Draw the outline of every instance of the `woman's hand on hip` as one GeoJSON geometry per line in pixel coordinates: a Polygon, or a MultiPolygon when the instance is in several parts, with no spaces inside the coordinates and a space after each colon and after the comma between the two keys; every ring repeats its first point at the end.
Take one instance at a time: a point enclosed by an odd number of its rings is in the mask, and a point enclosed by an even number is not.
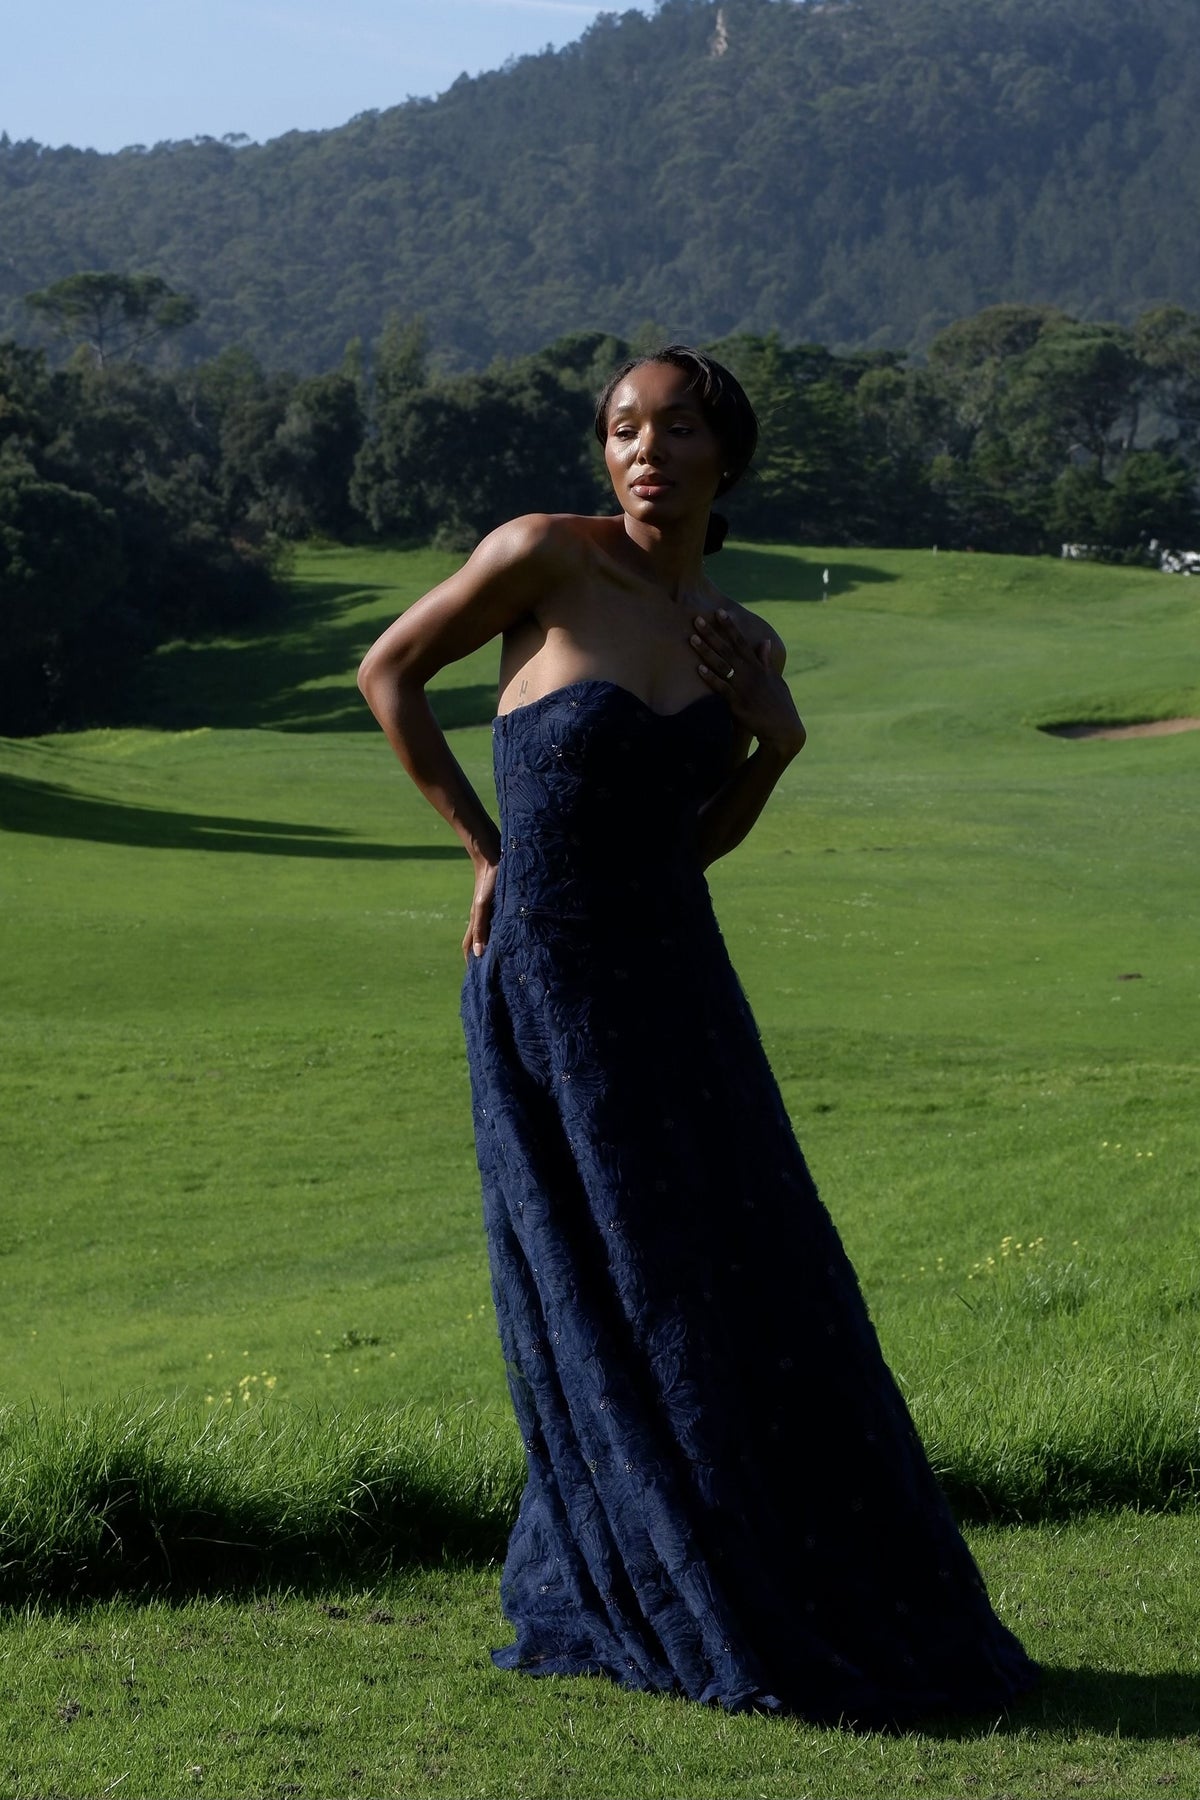
{"type": "Polygon", "coordinates": [[[720,610],[695,618],[691,645],[700,655],[699,673],[710,689],[723,694],[735,718],[759,741],[789,759],[800,752],[806,740],[806,732],[789,688],[774,658],[770,637],[751,645],[731,614],[720,610]]]}
{"type": "Polygon", "coordinates": [[[498,865],[482,857],[475,862],[475,884],[469,921],[462,945],[464,959],[469,963],[472,956],[481,957],[489,941],[498,865]]]}

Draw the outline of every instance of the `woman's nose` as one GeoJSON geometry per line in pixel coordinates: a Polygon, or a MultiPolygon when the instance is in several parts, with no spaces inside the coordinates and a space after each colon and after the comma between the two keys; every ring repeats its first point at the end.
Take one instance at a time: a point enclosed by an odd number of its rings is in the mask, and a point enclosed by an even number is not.
{"type": "Polygon", "coordinates": [[[644,462],[654,462],[660,459],[662,453],[660,439],[651,427],[647,427],[640,436],[638,446],[638,460],[644,462]]]}

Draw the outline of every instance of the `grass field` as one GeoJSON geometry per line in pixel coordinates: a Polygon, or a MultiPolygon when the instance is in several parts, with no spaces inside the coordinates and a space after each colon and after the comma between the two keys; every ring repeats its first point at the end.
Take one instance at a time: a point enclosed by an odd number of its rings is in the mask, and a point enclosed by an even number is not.
{"type": "Polygon", "coordinates": [[[682,1702],[622,1693],[597,1680],[525,1682],[495,1671],[485,1649],[503,1635],[491,1569],[414,1570],[376,1587],[333,1587],[318,1597],[266,1591],[253,1601],[105,1606],[80,1614],[35,1614],[0,1636],[0,1689],[9,1739],[0,1763],[12,1800],[68,1795],[415,1796],[468,1800],[669,1800],[681,1796],[832,1800],[973,1795],[1049,1800],[1082,1793],[1109,1800],[1196,1792],[1200,1558],[1194,1538],[1181,1541],[1178,1521],[1122,1514],[1080,1526],[982,1532],[972,1539],[994,1596],[1048,1666],[1043,1691],[1007,1718],[988,1718],[892,1739],[805,1727],[793,1721],[715,1714],[682,1702]]]}
{"type": "MultiPolygon", "coordinates": [[[[1061,1678],[1010,1730],[883,1743],[719,1719],[582,1685],[493,1682],[478,1656],[497,1636],[491,1572],[406,1569],[358,1612],[391,1611],[386,1650],[363,1650],[384,1691],[355,1700],[312,1570],[333,1547],[377,1553],[389,1537],[427,1559],[442,1523],[482,1518],[470,1555],[502,1533],[515,1468],[486,1277],[456,1004],[468,868],[451,835],[404,784],[352,683],[356,657],[388,618],[453,565],[434,553],[308,551],[299,559],[288,621],[251,642],[171,647],[157,657],[127,729],[0,745],[5,931],[0,1297],[5,1322],[0,1492],[9,1598],[118,1585],[135,1566],[188,1579],[196,1508],[251,1545],[231,1574],[293,1593],[267,1616],[261,1596],[60,1616],[44,1610],[5,1628],[14,1793],[166,1793],[351,1792],[433,1794],[1143,1793],[1164,1778],[1200,1787],[1195,1724],[1194,1512],[1141,1520],[1115,1507],[1188,1508],[1199,1468],[1196,1052],[1199,736],[1067,743],[1038,725],[1200,713],[1193,585],[1147,572],[964,555],[804,552],[737,546],[713,569],[780,629],[811,740],[749,844],[712,873],[718,908],[798,1128],[937,1464],[1010,1598],[1018,1569],[1042,1596],[1013,1619],[1061,1678]],[[94,1642],[88,1678],[113,1675],[118,1642],[161,1672],[159,1705],[91,1701],[67,1679],[75,1641],[94,1642]],[[453,1506],[418,1481],[431,1430],[423,1407],[448,1417],[439,1452],[453,1506]],[[236,1671],[255,1755],[212,1701],[222,1666],[236,1671]],[[178,1635],[221,1649],[192,1686],[171,1672],[178,1635]],[[401,1746],[388,1708],[422,1658],[401,1746]],[[437,1622],[438,1656],[402,1622],[419,1611],[437,1622]],[[273,1645],[269,1692],[249,1697],[263,1643],[273,1645]],[[163,1554],[137,1549],[118,1517],[160,1537],[163,1554]],[[675,1758],[631,1755],[640,1733],[675,1758]],[[311,1736],[270,1724],[314,1714],[311,1736]]],[[[486,785],[496,655],[483,651],[438,682],[438,707],[469,773],[486,785]]]]}

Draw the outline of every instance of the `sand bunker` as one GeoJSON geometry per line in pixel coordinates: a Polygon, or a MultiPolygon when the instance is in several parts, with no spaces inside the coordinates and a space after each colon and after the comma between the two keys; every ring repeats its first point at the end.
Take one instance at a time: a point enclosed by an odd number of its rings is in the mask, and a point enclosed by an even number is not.
{"type": "Polygon", "coordinates": [[[1180,717],[1120,725],[1109,725],[1082,723],[1066,723],[1044,726],[1040,728],[1045,733],[1068,739],[1105,739],[1109,740],[1170,735],[1200,729],[1200,717],[1180,717]]]}

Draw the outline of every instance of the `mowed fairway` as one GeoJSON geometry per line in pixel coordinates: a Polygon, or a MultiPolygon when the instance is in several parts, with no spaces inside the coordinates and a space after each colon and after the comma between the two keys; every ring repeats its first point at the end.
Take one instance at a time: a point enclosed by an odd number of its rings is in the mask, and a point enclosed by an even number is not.
{"type": "MultiPolygon", "coordinates": [[[[1048,1663],[1126,1672],[1122,1698],[1033,1710],[997,1745],[967,1737],[923,1763],[912,1741],[852,1751],[838,1737],[635,1701],[592,1684],[518,1684],[482,1672],[479,1643],[501,1631],[473,1573],[449,1596],[391,1607],[398,1619],[447,1608],[429,1716],[460,1694],[463,1725],[389,1764],[386,1732],[361,1752],[367,1793],[936,1793],[1070,1793],[1076,1764],[1095,1794],[1147,1792],[1160,1775],[1200,1783],[1195,1721],[1194,1516],[1024,1528],[1084,1508],[1186,1504],[1198,1461],[1197,1051],[1200,735],[1070,743],[1037,730],[1047,722],[1199,714],[1200,590],[1154,573],[966,555],[738,548],[709,566],[781,631],[810,739],[750,842],[711,873],[719,912],[799,1132],[934,1458],[968,1517],[1010,1521],[974,1536],[1006,1614],[1048,1663]],[[682,1749],[660,1768],[628,1749],[664,1716],[682,1749]],[[482,1754],[473,1707],[532,1720],[482,1754]],[[1132,1756],[1108,1737],[1121,1715],[1150,1720],[1161,1699],[1163,1720],[1132,1756]],[[576,1763],[562,1721],[579,1695],[591,1747],[576,1763]],[[1090,1600],[1059,1586],[1057,1543],[1090,1600]],[[1039,1720],[1062,1744],[1040,1754],[1039,1720]]],[[[174,647],[159,656],[129,728],[0,746],[5,955],[0,1284],[8,1473],[44,1432],[103,1402],[138,1416],[167,1401],[182,1450],[198,1431],[250,1446],[261,1425],[320,1463],[323,1434],[366,1429],[406,1403],[467,1412],[511,1450],[482,1240],[457,1005],[469,868],[452,835],[409,788],[353,687],[355,660],[386,620],[454,566],[445,555],[328,550],[299,558],[291,622],[248,643],[174,647]]],[[[12,1752],[13,1792],[95,1792],[132,1767],[121,1792],[346,1792],[355,1753],[284,1738],[233,1787],[243,1752],[120,1750],[127,1717],[95,1703],[92,1748],[44,1694],[49,1738],[36,1768],[12,1752]]],[[[497,656],[490,648],[439,678],[437,704],[461,762],[486,787],[497,656]]],[[[164,1634],[161,1615],[134,1612],[78,1628],[94,1644],[164,1634]]],[[[374,1675],[424,1654],[394,1625],[374,1675]]],[[[249,1668],[261,1615],[231,1606],[249,1668]]],[[[25,1637],[18,1631],[0,1684],[12,1696],[25,1637]]],[[[27,1643],[63,1645],[43,1619],[27,1643]]]]}

